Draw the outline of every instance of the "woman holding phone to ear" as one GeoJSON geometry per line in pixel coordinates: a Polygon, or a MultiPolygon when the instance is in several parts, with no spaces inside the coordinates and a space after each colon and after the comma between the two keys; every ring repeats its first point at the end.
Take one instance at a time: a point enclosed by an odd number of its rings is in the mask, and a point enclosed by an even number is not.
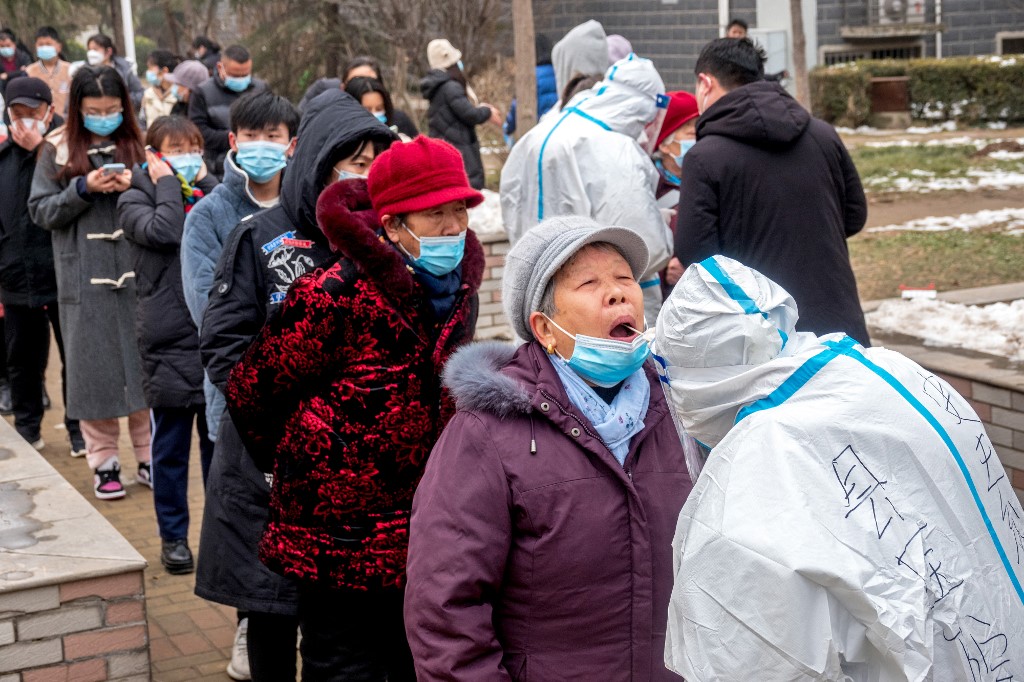
{"type": "Polygon", "coordinates": [[[61,322],[67,358],[67,414],[81,421],[88,463],[94,474],[94,492],[99,499],[124,498],[118,454],[119,418],[127,416],[134,454],[138,464],[137,482],[150,486],[150,445],[149,416],[142,389],[142,369],[135,330],[136,300],[132,250],[118,227],[116,207],[119,196],[131,186],[131,168],[146,161],[140,134],[127,88],[115,68],[82,66],[72,80],[67,124],[47,136],[35,169],[28,208],[33,222],[52,232],[61,322]]]}

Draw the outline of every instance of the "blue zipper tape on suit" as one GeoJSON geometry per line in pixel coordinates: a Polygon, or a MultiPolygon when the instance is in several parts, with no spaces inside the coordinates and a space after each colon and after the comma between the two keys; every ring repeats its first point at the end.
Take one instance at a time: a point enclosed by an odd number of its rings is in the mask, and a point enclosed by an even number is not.
{"type": "MultiPolygon", "coordinates": [[[[608,131],[612,130],[610,126],[596,118],[579,110],[578,105],[564,110],[564,114],[546,135],[543,141],[538,155],[537,166],[538,188],[538,221],[544,220],[544,196],[543,173],[543,158],[546,147],[551,137],[557,129],[570,115],[574,113],[594,123],[608,131]]],[[[584,99],[580,104],[588,100],[584,99]]]]}
{"type": "Polygon", "coordinates": [[[825,349],[805,362],[778,387],[767,396],[754,402],[740,410],[737,415],[735,422],[738,423],[755,412],[773,408],[779,406],[797,392],[811,379],[832,360],[839,356],[832,349],[825,349]]]}
{"type": "MultiPolygon", "coordinates": [[[[760,309],[753,300],[718,264],[712,256],[701,261],[699,265],[707,270],[723,288],[726,294],[739,304],[746,313],[760,315],[766,320],[770,319],[768,314],[760,309]]],[[[776,328],[782,340],[782,349],[788,342],[788,335],[780,329],[776,328]]]]}

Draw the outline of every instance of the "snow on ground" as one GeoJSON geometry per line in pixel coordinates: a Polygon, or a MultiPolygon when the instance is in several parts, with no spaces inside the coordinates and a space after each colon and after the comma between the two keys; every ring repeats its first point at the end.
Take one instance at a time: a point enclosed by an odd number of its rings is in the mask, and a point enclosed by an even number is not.
{"type": "Polygon", "coordinates": [[[484,202],[469,211],[470,219],[470,226],[478,235],[499,233],[504,230],[500,204],[499,193],[485,189],[480,191],[484,196],[484,202]]]}
{"type": "MultiPolygon", "coordinates": [[[[897,147],[903,148],[907,147],[972,146],[979,150],[989,145],[1010,142],[1024,145],[1024,138],[974,138],[965,136],[931,139],[923,142],[916,139],[900,139],[864,142],[865,147],[874,148],[897,147]]],[[[987,156],[997,159],[1016,159],[1022,157],[1016,156],[1005,156],[1009,154],[1021,154],[1017,152],[1008,152],[1000,150],[992,152],[987,156]]]]}
{"type": "Polygon", "coordinates": [[[915,231],[940,231],[959,230],[966,231],[1000,225],[1004,225],[1006,230],[1011,234],[1020,234],[1020,228],[1024,227],[1024,209],[1008,208],[997,210],[984,210],[973,213],[967,213],[956,216],[931,216],[902,223],[868,228],[866,232],[915,231]]]}
{"type": "Polygon", "coordinates": [[[935,299],[887,300],[875,311],[866,315],[868,324],[877,332],[901,333],[923,339],[925,345],[968,349],[1005,357],[1015,361],[1024,361],[1024,300],[993,304],[982,307],[951,303],[935,299]]]}
{"type": "Polygon", "coordinates": [[[839,134],[852,135],[866,135],[887,136],[897,135],[903,133],[914,135],[932,134],[942,132],[957,131],[957,122],[950,120],[942,123],[926,127],[918,126],[908,128],[903,131],[890,129],[884,130],[864,125],[853,128],[838,126],[834,128],[839,134]]]}
{"type": "Polygon", "coordinates": [[[925,171],[914,172],[914,177],[900,177],[893,175],[868,179],[864,183],[870,187],[875,187],[882,191],[928,193],[936,191],[974,191],[980,189],[988,189],[1003,190],[1020,187],[1024,187],[1024,173],[1012,171],[975,169],[970,168],[961,176],[934,178],[925,171]]]}

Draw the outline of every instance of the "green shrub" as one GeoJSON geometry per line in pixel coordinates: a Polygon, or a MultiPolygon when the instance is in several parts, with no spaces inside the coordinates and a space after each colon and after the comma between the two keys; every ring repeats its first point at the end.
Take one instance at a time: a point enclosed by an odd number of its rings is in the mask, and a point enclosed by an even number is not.
{"type": "Polygon", "coordinates": [[[870,113],[870,78],[908,75],[911,112],[916,119],[953,120],[970,124],[986,121],[1024,121],[1024,64],[1024,57],[988,57],[961,57],[942,59],[864,61],[832,67],[816,68],[811,75],[812,109],[815,115],[838,125],[856,126],[866,122],[870,113]]]}

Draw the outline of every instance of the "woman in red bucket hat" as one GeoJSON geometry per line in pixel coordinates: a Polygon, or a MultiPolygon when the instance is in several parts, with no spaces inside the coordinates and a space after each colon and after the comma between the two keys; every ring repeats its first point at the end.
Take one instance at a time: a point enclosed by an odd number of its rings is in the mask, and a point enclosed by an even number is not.
{"type": "Polygon", "coordinates": [[[439,383],[442,366],[453,351],[473,337],[484,261],[483,249],[469,226],[468,210],[484,198],[470,187],[459,152],[446,142],[421,136],[406,144],[396,144],[376,158],[367,178],[332,183],[318,199],[317,220],[339,256],[335,263],[295,280],[278,315],[270,320],[230,375],[226,394],[229,411],[255,460],[273,475],[270,518],[260,546],[260,559],[274,571],[298,580],[304,680],[415,680],[402,617],[409,518],[413,496],[428,455],[455,408],[439,383]]]}

